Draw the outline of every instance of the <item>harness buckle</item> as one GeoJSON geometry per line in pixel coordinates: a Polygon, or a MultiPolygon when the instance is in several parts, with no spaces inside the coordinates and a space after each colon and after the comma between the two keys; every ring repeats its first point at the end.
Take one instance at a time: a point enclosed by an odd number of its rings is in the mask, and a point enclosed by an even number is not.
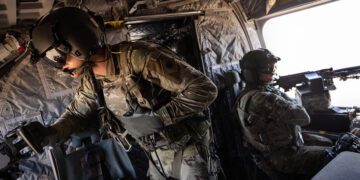
{"type": "Polygon", "coordinates": [[[132,147],[132,146],[129,142],[126,137],[127,135],[127,131],[123,132],[125,133],[117,133],[117,137],[116,135],[114,138],[118,143],[118,144],[124,148],[125,152],[127,152],[131,151],[132,147]]]}

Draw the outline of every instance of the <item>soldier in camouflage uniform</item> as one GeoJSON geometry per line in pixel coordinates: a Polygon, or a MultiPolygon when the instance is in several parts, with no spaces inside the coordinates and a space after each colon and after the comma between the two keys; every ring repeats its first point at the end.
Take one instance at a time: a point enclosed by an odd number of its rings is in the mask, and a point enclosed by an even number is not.
{"type": "Polygon", "coordinates": [[[259,49],[246,53],[240,62],[242,72],[241,76],[246,83],[246,87],[243,92],[239,95],[235,105],[237,116],[242,129],[243,144],[253,150],[254,154],[261,155],[257,162],[258,167],[275,180],[280,173],[289,174],[297,174],[311,177],[330,161],[326,155],[327,146],[304,146],[300,127],[310,123],[310,118],[305,109],[295,101],[279,90],[271,86],[276,69],[276,62],[281,60],[266,49],[259,49]]]}
{"type": "Polygon", "coordinates": [[[36,143],[43,146],[63,141],[73,133],[86,129],[98,111],[99,106],[98,97],[103,93],[107,111],[104,112],[112,115],[112,121],[102,119],[102,124],[112,137],[123,143],[127,137],[135,139],[153,159],[155,163],[150,163],[149,173],[151,179],[164,179],[164,176],[179,179],[207,179],[207,163],[204,155],[207,153],[209,122],[202,113],[214,100],[217,95],[217,88],[206,76],[183,61],[173,52],[156,44],[145,42],[128,42],[109,47],[104,44],[98,26],[87,13],[75,8],[62,8],[41,19],[37,26],[32,32],[33,45],[40,57],[45,56],[45,59],[52,61],[60,68],[71,73],[72,77],[82,76],[80,86],[77,90],[73,101],[68,107],[65,113],[50,127],[43,127],[31,124],[24,128],[36,143]],[[56,42],[51,42],[51,47],[43,47],[43,36],[54,30],[53,26],[57,26],[56,37],[65,38],[56,42]],[[64,28],[82,26],[83,30],[77,33],[75,29],[69,33],[64,28]],[[88,38],[80,38],[86,31],[91,31],[88,38]],[[67,40],[63,44],[72,47],[62,47],[62,40],[67,40]],[[88,42],[92,39],[91,35],[96,37],[94,42],[88,42]],[[57,42],[61,45],[54,47],[57,42]],[[83,16],[83,19],[75,18],[83,16]],[[31,131],[36,127],[37,131],[31,131]]]}

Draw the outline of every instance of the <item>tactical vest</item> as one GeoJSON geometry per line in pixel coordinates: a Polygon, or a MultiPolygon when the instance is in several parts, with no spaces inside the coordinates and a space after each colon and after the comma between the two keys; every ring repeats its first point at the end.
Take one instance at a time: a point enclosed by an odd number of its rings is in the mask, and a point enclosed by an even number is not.
{"type": "MultiPolygon", "coordinates": [[[[168,148],[176,150],[181,150],[191,139],[196,140],[200,140],[205,136],[210,124],[208,120],[204,117],[200,120],[196,120],[190,117],[176,124],[164,127],[162,122],[158,122],[162,120],[155,114],[153,112],[167,103],[171,100],[172,93],[162,88],[143,79],[142,80],[141,74],[135,74],[130,63],[130,53],[133,47],[133,46],[125,44],[119,46],[112,47],[112,51],[120,52],[113,55],[113,61],[108,63],[114,63],[116,77],[112,80],[102,80],[102,84],[105,102],[107,107],[121,124],[121,126],[130,128],[136,132],[130,135],[136,138],[139,142],[146,150],[151,151],[153,150],[152,143],[154,137],[157,148],[168,148]]],[[[147,58],[157,59],[159,55],[151,52],[145,56],[147,58]]]]}
{"type": "Polygon", "coordinates": [[[242,95],[238,101],[236,112],[242,129],[243,139],[245,143],[249,143],[251,145],[256,149],[262,152],[269,152],[297,148],[303,144],[298,137],[300,134],[301,136],[299,126],[290,125],[270,119],[254,113],[248,111],[248,107],[251,100],[252,96],[259,92],[259,90],[255,89],[249,91],[242,95]]]}

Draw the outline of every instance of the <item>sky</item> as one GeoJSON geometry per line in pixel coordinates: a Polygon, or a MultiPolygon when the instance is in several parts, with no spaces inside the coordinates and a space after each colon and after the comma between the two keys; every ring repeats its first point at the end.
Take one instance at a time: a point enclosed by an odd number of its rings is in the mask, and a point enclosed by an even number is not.
{"type": "MultiPolygon", "coordinates": [[[[307,71],[313,71],[331,67],[335,69],[360,65],[360,19],[360,0],[340,0],[334,2],[278,17],[271,19],[264,24],[263,33],[266,47],[276,55],[282,60],[278,63],[278,72],[279,76],[307,71]]],[[[354,80],[340,81],[333,79],[338,90],[330,91],[333,106],[360,106],[360,80],[354,80]]]]}

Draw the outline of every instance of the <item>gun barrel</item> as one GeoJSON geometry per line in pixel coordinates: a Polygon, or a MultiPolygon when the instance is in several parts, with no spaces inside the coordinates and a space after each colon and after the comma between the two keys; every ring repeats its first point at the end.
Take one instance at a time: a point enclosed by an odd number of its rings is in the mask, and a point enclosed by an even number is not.
{"type": "Polygon", "coordinates": [[[334,69],[335,73],[337,71],[360,71],[360,66],[353,66],[351,67],[343,68],[335,70],[334,69]]]}
{"type": "Polygon", "coordinates": [[[338,69],[333,71],[332,76],[334,77],[338,77],[342,78],[346,77],[350,75],[359,74],[360,72],[360,66],[352,66],[354,67],[350,67],[338,69]]]}

